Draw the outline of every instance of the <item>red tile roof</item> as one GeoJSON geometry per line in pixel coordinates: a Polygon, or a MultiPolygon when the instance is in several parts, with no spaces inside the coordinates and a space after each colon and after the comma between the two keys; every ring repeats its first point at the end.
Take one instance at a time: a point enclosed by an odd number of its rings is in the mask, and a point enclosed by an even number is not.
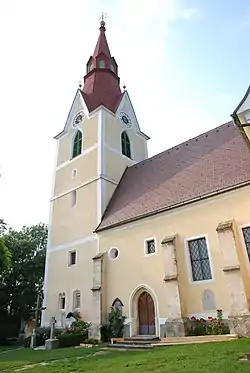
{"type": "Polygon", "coordinates": [[[103,230],[179,206],[210,195],[250,182],[250,155],[248,146],[239,131],[231,121],[221,126],[139,163],[127,168],[105,212],[97,231],[103,230]]]}
{"type": "Polygon", "coordinates": [[[104,21],[102,23],[100,29],[100,33],[98,39],[94,52],[93,57],[95,58],[100,55],[99,54],[103,53],[105,55],[109,58],[111,58],[111,56],[105,33],[106,30],[104,21]]]}
{"type": "Polygon", "coordinates": [[[120,89],[119,82],[110,74],[114,74],[113,73],[105,69],[92,72],[92,73],[85,82],[82,93],[83,98],[88,108],[89,112],[91,112],[101,105],[105,106],[107,108],[114,113],[115,113],[119,105],[124,94],[120,89]]]}

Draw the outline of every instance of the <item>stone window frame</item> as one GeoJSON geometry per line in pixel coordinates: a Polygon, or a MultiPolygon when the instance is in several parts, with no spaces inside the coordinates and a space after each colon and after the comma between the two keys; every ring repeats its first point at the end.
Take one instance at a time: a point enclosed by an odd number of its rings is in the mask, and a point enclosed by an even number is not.
{"type": "Polygon", "coordinates": [[[144,256],[147,257],[155,256],[157,253],[157,242],[156,237],[149,237],[145,239],[144,240],[144,256]],[[148,250],[148,246],[147,245],[149,241],[153,241],[154,239],[155,245],[155,252],[153,253],[148,253],[147,248],[148,250]]]}
{"type": "Polygon", "coordinates": [[[184,240],[185,256],[186,257],[187,271],[188,276],[189,284],[196,285],[194,284],[199,285],[209,283],[214,283],[215,281],[212,259],[209,241],[207,233],[202,235],[189,237],[184,240]],[[210,265],[211,274],[212,278],[207,280],[202,280],[194,281],[193,278],[191,261],[190,256],[189,247],[188,243],[189,241],[201,239],[203,237],[206,241],[207,248],[209,261],[210,265]]]}
{"type": "Polygon", "coordinates": [[[247,251],[247,249],[243,233],[243,228],[247,228],[249,227],[250,229],[250,222],[245,224],[244,224],[240,226],[240,238],[243,250],[243,255],[247,264],[247,269],[250,276],[250,263],[247,251]]]}

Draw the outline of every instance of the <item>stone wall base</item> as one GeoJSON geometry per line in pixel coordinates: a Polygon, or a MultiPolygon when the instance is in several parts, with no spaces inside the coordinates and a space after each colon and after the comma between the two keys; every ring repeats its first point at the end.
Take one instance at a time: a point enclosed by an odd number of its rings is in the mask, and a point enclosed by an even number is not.
{"type": "Polygon", "coordinates": [[[101,339],[100,324],[93,323],[90,328],[89,331],[89,338],[92,338],[100,340],[101,339]]]}
{"type": "MultiPolygon", "coordinates": [[[[185,331],[184,322],[182,318],[177,318],[179,319],[168,319],[165,324],[165,331],[166,337],[181,337],[185,336],[185,331]]],[[[161,333],[162,335],[162,331],[161,329],[161,333]]]]}
{"type": "Polygon", "coordinates": [[[123,337],[126,338],[130,337],[130,324],[125,324],[124,327],[123,333],[123,337]]]}
{"type": "Polygon", "coordinates": [[[235,316],[231,316],[229,315],[228,319],[229,323],[230,333],[233,334],[237,334],[238,336],[247,337],[249,338],[250,336],[250,314],[245,314],[247,315],[235,316]]]}

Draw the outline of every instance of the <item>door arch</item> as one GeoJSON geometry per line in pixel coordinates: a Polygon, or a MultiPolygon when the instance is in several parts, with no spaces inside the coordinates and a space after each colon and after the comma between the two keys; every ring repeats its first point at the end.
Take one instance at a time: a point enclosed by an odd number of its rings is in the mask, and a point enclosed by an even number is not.
{"type": "Polygon", "coordinates": [[[139,334],[142,335],[155,335],[156,333],[155,320],[155,308],[153,299],[150,294],[146,291],[143,291],[140,295],[138,299],[138,314],[139,330],[139,334]]]}

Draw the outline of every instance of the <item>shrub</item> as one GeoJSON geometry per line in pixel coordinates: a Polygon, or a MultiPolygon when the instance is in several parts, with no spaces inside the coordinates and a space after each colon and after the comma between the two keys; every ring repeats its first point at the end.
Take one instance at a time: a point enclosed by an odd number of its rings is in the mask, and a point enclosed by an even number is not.
{"type": "Polygon", "coordinates": [[[20,328],[20,319],[17,317],[8,315],[4,313],[0,313],[0,340],[1,340],[0,344],[8,343],[8,339],[14,337],[18,337],[19,332],[20,328]]]}
{"type": "Polygon", "coordinates": [[[119,338],[123,337],[124,323],[126,316],[122,316],[121,312],[113,307],[111,307],[110,314],[109,312],[107,322],[102,325],[100,329],[101,331],[101,338],[103,342],[108,342],[113,338],[119,338]]]}
{"type": "Polygon", "coordinates": [[[88,338],[90,339],[87,339],[83,342],[87,344],[98,345],[99,343],[99,341],[98,340],[93,338],[88,338]]]}
{"type": "Polygon", "coordinates": [[[90,327],[91,327],[91,323],[81,320],[79,321],[74,321],[71,325],[69,329],[68,327],[68,331],[69,331],[73,333],[80,333],[84,331],[84,332],[89,331],[90,327]]]}
{"type": "Polygon", "coordinates": [[[190,318],[190,323],[188,331],[188,335],[192,336],[196,336],[205,335],[207,334],[206,325],[206,321],[202,318],[200,319],[194,317],[194,316],[190,318]]]}
{"type": "MultiPolygon", "coordinates": [[[[38,327],[35,332],[36,334],[36,346],[41,346],[45,345],[45,341],[50,338],[50,327],[38,327]]],[[[60,329],[55,329],[54,332],[54,336],[56,337],[64,332],[64,330],[60,329]]]]}
{"type": "Polygon", "coordinates": [[[197,318],[193,316],[189,321],[189,325],[188,329],[187,334],[191,336],[208,335],[214,335],[229,334],[230,332],[228,325],[223,322],[223,314],[222,310],[217,310],[217,317],[215,318],[209,316],[207,321],[202,318],[197,318]]]}
{"type": "Polygon", "coordinates": [[[69,347],[78,346],[86,341],[86,334],[82,333],[71,333],[65,332],[57,337],[59,341],[59,346],[60,348],[65,347],[69,347]]]}

